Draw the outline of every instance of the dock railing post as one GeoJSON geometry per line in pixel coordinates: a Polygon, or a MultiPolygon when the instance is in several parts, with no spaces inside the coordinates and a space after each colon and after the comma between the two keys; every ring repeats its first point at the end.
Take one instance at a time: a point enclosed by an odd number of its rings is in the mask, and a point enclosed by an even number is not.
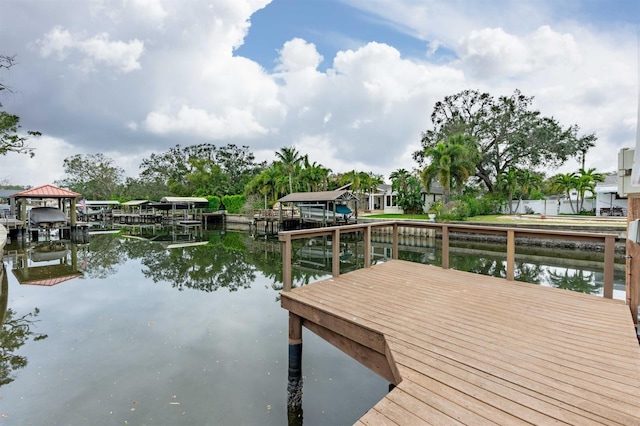
{"type": "Polygon", "coordinates": [[[507,254],[506,258],[507,264],[506,275],[506,279],[513,282],[515,276],[514,272],[515,266],[515,230],[511,229],[507,231],[507,254]]]}
{"type": "Polygon", "coordinates": [[[285,234],[281,240],[282,246],[281,244],[283,267],[283,291],[290,291],[292,286],[292,267],[291,263],[292,257],[292,242],[290,234],[285,234]]]}
{"type": "Polygon", "coordinates": [[[447,225],[443,225],[442,228],[442,269],[449,269],[449,229],[447,225]]]}
{"type": "Polygon", "coordinates": [[[364,268],[369,268],[371,265],[371,240],[372,228],[370,224],[366,226],[364,234],[364,268]]]}
{"type": "Polygon", "coordinates": [[[333,277],[338,277],[340,274],[340,230],[341,229],[337,228],[333,230],[332,245],[332,273],[333,277]]]}
{"type": "Polygon", "coordinates": [[[604,287],[603,294],[604,298],[613,299],[613,289],[614,269],[615,247],[615,237],[609,236],[605,238],[604,261],[604,287]]]}
{"type": "Polygon", "coordinates": [[[399,237],[398,234],[399,233],[398,224],[394,222],[392,228],[392,259],[397,260],[398,258],[398,241],[399,237]]]}

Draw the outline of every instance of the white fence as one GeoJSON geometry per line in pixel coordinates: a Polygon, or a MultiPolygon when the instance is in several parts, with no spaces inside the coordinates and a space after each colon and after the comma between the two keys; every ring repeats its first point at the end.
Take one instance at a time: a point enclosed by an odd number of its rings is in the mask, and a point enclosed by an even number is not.
{"type": "MultiPolygon", "coordinates": [[[[572,200],[573,210],[568,199],[560,201],[556,200],[523,200],[518,204],[518,200],[513,200],[512,203],[513,214],[534,214],[547,215],[551,216],[561,214],[575,214],[577,211],[576,201],[572,200]]],[[[586,211],[592,211],[595,207],[595,199],[586,199],[582,208],[586,211]]],[[[505,213],[509,213],[508,208],[507,208],[505,213]]]]}

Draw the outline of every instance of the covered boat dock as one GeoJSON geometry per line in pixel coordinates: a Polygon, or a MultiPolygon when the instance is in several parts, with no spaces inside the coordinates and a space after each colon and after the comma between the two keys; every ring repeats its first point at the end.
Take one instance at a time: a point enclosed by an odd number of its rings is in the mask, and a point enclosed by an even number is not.
{"type": "Polygon", "coordinates": [[[14,219],[9,224],[8,217],[5,224],[9,229],[9,235],[13,238],[26,238],[28,232],[33,241],[38,241],[40,231],[45,230],[51,231],[56,230],[61,233],[60,238],[68,238],[75,241],[86,241],[88,233],[88,224],[84,222],[79,222],[75,206],[83,196],[81,194],[51,185],[47,184],[13,194],[9,197],[10,203],[10,215],[14,219]],[[37,208],[42,210],[39,215],[34,214],[32,218],[29,212],[31,206],[35,214],[37,208]],[[35,200],[40,200],[40,207],[33,206],[35,200]]]}
{"type": "Polygon", "coordinates": [[[358,198],[349,190],[344,189],[340,190],[312,192],[293,193],[285,196],[279,199],[281,212],[283,208],[283,204],[291,203],[299,210],[300,226],[304,228],[333,226],[336,225],[344,225],[357,222],[358,212],[358,198]]]}

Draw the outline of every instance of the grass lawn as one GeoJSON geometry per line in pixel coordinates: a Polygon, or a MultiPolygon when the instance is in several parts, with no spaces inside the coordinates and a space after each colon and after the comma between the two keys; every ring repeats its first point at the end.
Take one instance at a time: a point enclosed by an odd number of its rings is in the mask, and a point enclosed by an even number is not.
{"type": "Polygon", "coordinates": [[[393,219],[397,220],[414,219],[418,219],[429,220],[429,216],[426,214],[375,214],[371,215],[367,215],[362,217],[371,218],[376,218],[393,219]]]}

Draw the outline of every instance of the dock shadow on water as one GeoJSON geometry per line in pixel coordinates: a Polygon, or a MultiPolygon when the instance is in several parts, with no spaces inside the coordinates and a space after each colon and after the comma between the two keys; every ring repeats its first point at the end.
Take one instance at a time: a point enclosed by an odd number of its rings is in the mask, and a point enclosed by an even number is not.
{"type": "MultiPolygon", "coordinates": [[[[89,424],[272,425],[292,424],[317,425],[354,423],[389,391],[389,383],[303,328],[304,360],[299,371],[289,372],[288,312],[280,307],[279,294],[282,288],[282,265],[279,241],[268,239],[252,239],[248,233],[219,230],[182,233],[175,230],[155,227],[91,235],[88,243],[50,242],[41,246],[11,243],[5,248],[0,298],[2,361],[0,368],[0,421],[9,424],[89,424]],[[297,403],[288,410],[291,394],[297,403]]],[[[601,293],[601,277],[596,261],[577,259],[563,266],[556,257],[519,253],[515,278],[587,293],[601,293]]],[[[330,276],[333,252],[330,240],[301,240],[294,248],[293,286],[302,286],[330,276]]],[[[452,247],[451,267],[496,276],[504,276],[503,247],[468,247],[452,247]]],[[[366,254],[375,264],[391,258],[390,244],[383,239],[374,242],[371,253],[365,254],[360,239],[342,241],[338,253],[342,273],[362,267],[366,254]]],[[[440,251],[435,240],[427,239],[400,246],[400,258],[438,265],[440,251]]],[[[616,288],[624,290],[624,272],[616,271],[616,288]]]]}

